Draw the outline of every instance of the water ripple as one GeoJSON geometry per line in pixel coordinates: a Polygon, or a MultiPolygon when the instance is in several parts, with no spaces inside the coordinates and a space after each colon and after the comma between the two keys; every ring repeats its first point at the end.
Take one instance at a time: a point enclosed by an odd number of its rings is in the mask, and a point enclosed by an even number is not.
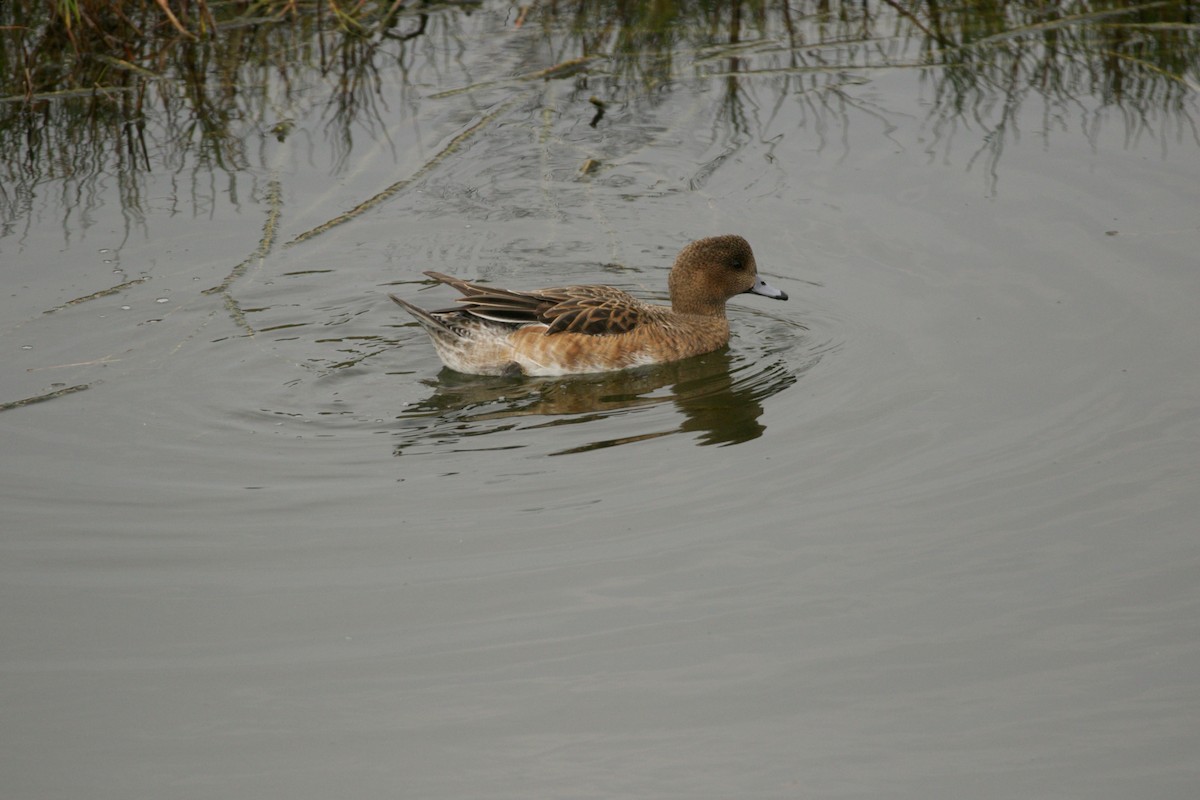
{"type": "Polygon", "coordinates": [[[766,430],[761,418],[768,400],[797,383],[802,375],[838,348],[827,331],[813,331],[790,317],[759,310],[736,310],[737,336],[729,348],[676,363],[597,375],[562,378],[512,378],[464,376],[447,369],[422,383],[433,390],[430,395],[409,405],[397,419],[397,453],[428,454],[448,445],[457,449],[492,449],[496,442],[479,443],[480,436],[520,435],[513,447],[547,448],[550,455],[577,453],[683,433],[693,434],[699,444],[730,445],[758,438],[766,430]]]}

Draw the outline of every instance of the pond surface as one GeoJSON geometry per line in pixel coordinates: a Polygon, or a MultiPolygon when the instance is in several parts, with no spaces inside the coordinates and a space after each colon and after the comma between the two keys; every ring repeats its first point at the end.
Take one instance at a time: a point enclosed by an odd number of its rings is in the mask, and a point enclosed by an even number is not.
{"type": "MultiPolygon", "coordinates": [[[[754,18],[674,19],[665,28],[492,2],[401,14],[390,30],[314,60],[315,42],[272,51],[278,68],[248,73],[222,113],[150,114],[73,164],[53,159],[50,146],[6,167],[0,310],[0,643],[0,795],[16,798],[638,797],[1191,798],[1200,784],[1200,299],[1196,50],[1176,74],[1116,91],[1086,35],[1123,21],[1119,15],[993,36],[978,63],[943,65],[889,4],[840,22],[793,3],[754,18]],[[514,288],[602,282],[662,301],[672,257],[688,240],[723,232],[746,236],[768,281],[792,300],[735,299],[730,348],[676,365],[575,379],[472,378],[443,369],[421,329],[386,298],[389,291],[434,308],[452,295],[420,274],[427,268],[514,288]]],[[[150,83],[168,111],[183,83],[150,83]]]]}

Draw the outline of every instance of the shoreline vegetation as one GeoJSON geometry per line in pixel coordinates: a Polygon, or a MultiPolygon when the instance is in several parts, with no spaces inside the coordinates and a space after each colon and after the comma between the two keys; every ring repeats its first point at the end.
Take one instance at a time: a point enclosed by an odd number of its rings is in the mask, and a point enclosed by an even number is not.
{"type": "MultiPolygon", "coordinates": [[[[928,0],[715,0],[704,3],[673,2],[631,3],[609,0],[529,1],[511,4],[511,26],[566,24],[580,49],[564,62],[598,56],[662,59],[674,45],[718,47],[781,34],[789,46],[814,44],[802,29],[814,23],[843,40],[868,42],[877,36],[919,37],[927,64],[969,63],[1006,42],[1033,39],[1050,51],[1077,56],[1101,55],[1097,65],[1109,83],[1120,82],[1116,67],[1131,75],[1142,69],[1200,92],[1196,46],[1200,41],[1200,8],[1185,0],[969,0],[954,5],[928,0]]],[[[173,72],[172,50],[185,46],[210,48],[222,64],[248,37],[264,45],[263,29],[276,29],[298,45],[335,46],[342,40],[408,40],[424,34],[429,14],[468,13],[484,4],[479,0],[132,0],[7,0],[0,8],[0,101],[9,102],[76,96],[82,92],[125,88],[103,80],[122,72],[142,78],[161,78],[173,72]]]]}
{"type": "Polygon", "coordinates": [[[0,237],[11,233],[37,185],[49,180],[85,181],[101,171],[120,176],[124,205],[138,215],[137,175],[157,167],[231,173],[251,169],[257,142],[290,136],[297,117],[317,106],[342,158],[350,157],[351,126],[375,124],[378,104],[390,93],[426,102],[558,80],[572,81],[575,92],[598,107],[646,102],[680,82],[706,80],[723,89],[717,115],[744,129],[748,86],[805,104],[815,130],[852,99],[847,91],[886,70],[919,70],[928,97],[933,135],[964,125],[985,129],[995,148],[1002,146],[1005,126],[1022,103],[1038,97],[1053,113],[1077,116],[1088,137],[1102,113],[1123,119],[1128,140],[1146,136],[1200,146],[1200,130],[1194,117],[1200,88],[1200,6],[1186,0],[962,0],[955,6],[932,0],[734,0],[627,2],[620,0],[517,0],[513,2],[394,0],[6,0],[0,4],[0,237]],[[466,26],[476,13],[495,16],[505,29],[542,43],[538,62],[464,86],[452,52],[467,46],[466,26]],[[389,85],[380,76],[399,65],[389,85]],[[428,65],[420,82],[411,74],[428,65]]]}

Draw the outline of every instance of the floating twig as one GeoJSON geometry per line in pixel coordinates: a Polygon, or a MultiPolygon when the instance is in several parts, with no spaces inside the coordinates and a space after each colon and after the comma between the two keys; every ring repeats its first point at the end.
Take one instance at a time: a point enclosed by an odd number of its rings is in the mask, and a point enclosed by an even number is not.
{"type": "Polygon", "coordinates": [[[267,193],[268,211],[258,246],[252,254],[235,266],[219,284],[203,291],[207,295],[218,294],[222,295],[225,307],[236,324],[246,330],[252,337],[256,332],[246,319],[245,314],[236,298],[229,291],[230,286],[245,274],[253,263],[261,262],[269,253],[272,248],[277,232],[282,206],[282,189],[278,178],[272,178],[267,184],[267,193]]]}
{"type": "Polygon", "coordinates": [[[393,197],[414,182],[425,176],[445,159],[457,151],[465,142],[498,117],[514,104],[516,100],[509,100],[481,118],[474,124],[456,136],[440,151],[409,177],[396,182],[348,211],[313,228],[300,234],[283,246],[290,247],[314,237],[355,218],[393,197]]]}
{"type": "Polygon", "coordinates": [[[95,59],[121,70],[128,71],[152,79],[162,79],[164,76],[143,67],[136,65],[125,60],[101,53],[93,56],[95,59]]]}
{"type": "Polygon", "coordinates": [[[122,359],[109,356],[105,356],[100,358],[82,362],[77,362],[28,368],[26,372],[36,372],[54,369],[75,368],[85,366],[105,365],[121,361],[122,359]]]}
{"type": "Polygon", "coordinates": [[[136,87],[130,86],[123,87],[117,86],[96,86],[88,88],[67,89],[35,93],[27,95],[25,94],[0,97],[0,103],[23,103],[43,100],[79,97],[89,97],[93,95],[136,91],[136,87]]]}
{"type": "Polygon", "coordinates": [[[53,308],[47,310],[42,313],[48,314],[89,301],[118,293],[132,286],[143,283],[149,280],[151,276],[143,276],[91,294],[73,299],[53,308]]]}
{"type": "Polygon", "coordinates": [[[1078,23],[1098,20],[1110,17],[1133,14],[1171,4],[1166,0],[1139,5],[1109,9],[1067,16],[1056,19],[1004,31],[962,45],[963,50],[991,44],[995,42],[1042,32],[1053,29],[1072,26],[1078,23]]]}
{"type": "Polygon", "coordinates": [[[279,218],[281,214],[282,196],[281,186],[278,179],[272,179],[268,182],[267,191],[268,211],[260,241],[255,251],[232,269],[230,273],[217,285],[203,291],[202,294],[216,294],[226,292],[233,282],[243,276],[253,262],[260,261],[268,255],[273,245],[277,230],[279,218]]]}
{"type": "Polygon", "coordinates": [[[608,57],[604,55],[593,55],[573,58],[542,69],[505,79],[485,81],[465,86],[442,91],[427,95],[431,99],[441,99],[486,88],[497,86],[509,85],[541,79],[547,80],[568,77],[585,69],[591,62],[608,57]]]}
{"type": "Polygon", "coordinates": [[[0,403],[0,412],[54,399],[62,396],[85,390],[90,388],[90,384],[81,384],[64,388],[45,394],[10,402],[0,403]]]}

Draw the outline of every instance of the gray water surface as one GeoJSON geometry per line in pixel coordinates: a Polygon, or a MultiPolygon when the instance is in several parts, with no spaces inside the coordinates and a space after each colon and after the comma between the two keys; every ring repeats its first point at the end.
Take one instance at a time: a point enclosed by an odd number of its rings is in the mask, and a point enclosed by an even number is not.
{"type": "MultiPolygon", "coordinates": [[[[246,124],[247,167],[222,173],[192,159],[143,172],[136,214],[119,197],[116,175],[97,175],[90,200],[44,183],[0,242],[0,403],[87,386],[0,414],[0,794],[7,798],[682,798],[1194,798],[1200,783],[1200,269],[1200,148],[1188,129],[1197,97],[1139,126],[1080,87],[1073,106],[1029,94],[998,134],[995,116],[944,116],[928,71],[848,63],[832,84],[771,72],[730,79],[726,54],[679,48],[670,78],[651,88],[602,63],[589,76],[505,81],[573,58],[565,20],[517,26],[507,3],[439,9],[398,61],[382,59],[372,112],[341,128],[331,118],[336,82],[306,69],[268,87],[296,127],[282,140],[246,124]],[[749,296],[732,302],[730,349],[677,366],[569,381],[468,378],[443,370],[419,328],[385,298],[391,291],[433,307],[451,296],[420,276],[426,268],[518,287],[601,281],[661,300],[673,253],[693,237],[729,232],[747,237],[768,280],[792,296],[786,304],[749,296]],[[404,180],[375,206],[290,247],[283,245],[404,180]],[[594,94],[609,104],[594,128],[594,94]]],[[[743,69],[773,58],[783,38],[767,37],[743,69]]]]}

